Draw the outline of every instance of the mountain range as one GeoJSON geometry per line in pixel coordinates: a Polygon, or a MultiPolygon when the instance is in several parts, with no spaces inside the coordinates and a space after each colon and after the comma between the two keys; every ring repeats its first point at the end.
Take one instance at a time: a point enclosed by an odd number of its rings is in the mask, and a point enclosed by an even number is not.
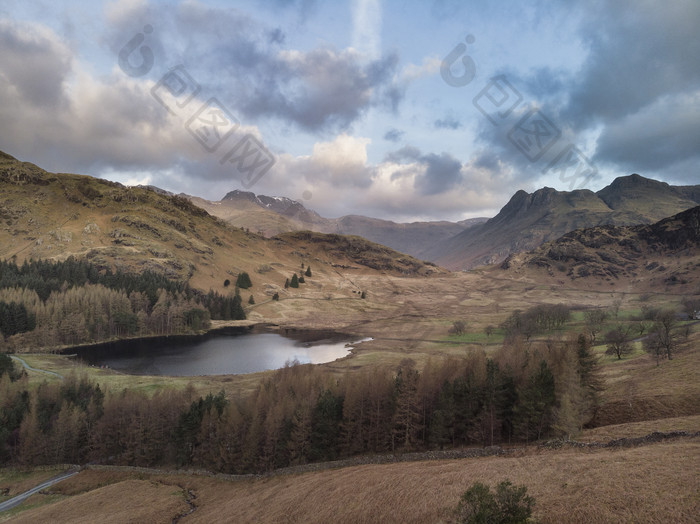
{"type": "Polygon", "coordinates": [[[531,193],[519,190],[494,218],[457,221],[399,223],[356,215],[326,219],[299,202],[285,197],[272,197],[236,190],[215,202],[150,187],[131,187],[87,176],[49,173],[34,165],[0,153],[0,183],[3,189],[0,199],[0,257],[43,258],[83,255],[101,264],[156,269],[176,278],[193,279],[205,288],[221,280],[222,272],[254,271],[277,260],[294,269],[300,256],[288,253],[301,253],[333,265],[370,268],[402,274],[429,274],[438,265],[454,271],[501,263],[514,253],[527,252],[580,228],[651,224],[700,204],[700,186],[674,186],[634,174],[618,178],[599,192],[580,190],[565,192],[546,187],[531,193]],[[343,248],[334,252],[343,255],[337,261],[323,258],[330,242],[343,248]],[[327,237],[292,234],[299,231],[310,231],[327,237]],[[368,258],[361,254],[362,248],[375,255],[368,258]]]}
{"type": "Polygon", "coordinates": [[[649,224],[700,204],[700,185],[676,186],[633,174],[615,179],[611,184],[595,193],[589,190],[561,191],[546,187],[531,193],[518,190],[496,216],[490,219],[476,218],[458,222],[445,221],[402,223],[355,215],[326,219],[297,201],[282,197],[270,197],[237,190],[230,192],[221,201],[209,201],[196,197],[188,197],[198,206],[236,226],[254,230],[266,236],[297,230],[308,230],[325,233],[357,235],[418,258],[430,261],[452,270],[464,270],[486,264],[499,264],[512,253],[527,251],[576,229],[596,226],[649,224]]]}
{"type": "Polygon", "coordinates": [[[196,205],[236,226],[245,228],[269,237],[285,232],[303,230],[344,235],[356,235],[418,258],[426,259],[427,250],[433,243],[451,238],[472,226],[485,222],[488,218],[477,218],[456,222],[444,221],[401,223],[358,215],[349,215],[338,218],[325,218],[297,201],[283,197],[271,197],[238,190],[234,190],[225,195],[220,201],[210,201],[196,197],[189,197],[196,205]]]}

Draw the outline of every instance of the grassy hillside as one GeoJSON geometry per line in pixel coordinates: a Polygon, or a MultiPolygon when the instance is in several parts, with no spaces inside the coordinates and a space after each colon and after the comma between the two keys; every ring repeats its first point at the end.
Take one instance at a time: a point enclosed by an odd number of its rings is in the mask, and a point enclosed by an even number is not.
{"type": "Polygon", "coordinates": [[[572,280],[589,277],[598,281],[613,284],[620,279],[636,283],[638,288],[654,289],[669,288],[679,292],[694,294],[697,289],[697,277],[700,264],[700,207],[696,207],[651,225],[631,226],[603,226],[573,231],[554,241],[546,243],[531,252],[511,255],[503,264],[503,268],[516,273],[532,269],[545,272],[549,275],[572,280]]]}
{"type": "Polygon", "coordinates": [[[281,298],[358,298],[359,288],[351,283],[354,276],[372,273],[423,276],[439,272],[436,268],[367,241],[361,244],[338,236],[293,236],[267,239],[245,229],[234,227],[195,205],[187,199],[139,187],[125,187],[119,184],[87,176],[49,173],[30,163],[19,161],[4,153],[0,157],[0,259],[52,259],[61,260],[71,256],[84,257],[100,267],[133,271],[151,270],[161,272],[173,279],[187,281],[193,288],[229,292],[224,286],[225,280],[234,281],[239,272],[245,271],[251,275],[253,286],[249,291],[258,305],[251,312],[253,318],[276,321],[285,317],[285,305],[270,304],[273,293],[279,293],[281,298]],[[284,290],[284,281],[300,270],[302,262],[313,267],[314,277],[298,290],[284,290]],[[374,254],[364,259],[349,245],[356,245],[360,251],[374,254]]]}

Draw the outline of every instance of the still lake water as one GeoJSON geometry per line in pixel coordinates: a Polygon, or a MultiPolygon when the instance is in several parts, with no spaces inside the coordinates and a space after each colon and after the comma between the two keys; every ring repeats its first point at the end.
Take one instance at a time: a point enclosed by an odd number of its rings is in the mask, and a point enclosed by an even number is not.
{"type": "Polygon", "coordinates": [[[324,332],[261,333],[230,330],[228,333],[181,337],[163,337],[121,341],[70,350],[89,365],[108,367],[128,374],[147,375],[188,376],[234,374],[241,374],[281,368],[288,362],[297,360],[301,363],[311,363],[315,364],[329,362],[348,355],[352,345],[368,340],[341,334],[324,332]]]}

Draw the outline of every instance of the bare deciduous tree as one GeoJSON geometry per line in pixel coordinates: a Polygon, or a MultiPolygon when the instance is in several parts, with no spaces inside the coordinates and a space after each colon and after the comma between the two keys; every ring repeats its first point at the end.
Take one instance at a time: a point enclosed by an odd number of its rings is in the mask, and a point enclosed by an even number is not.
{"type": "Polygon", "coordinates": [[[616,355],[619,361],[623,355],[630,353],[633,349],[628,337],[630,328],[619,325],[605,334],[605,340],[607,344],[606,354],[612,355],[616,355]]]}

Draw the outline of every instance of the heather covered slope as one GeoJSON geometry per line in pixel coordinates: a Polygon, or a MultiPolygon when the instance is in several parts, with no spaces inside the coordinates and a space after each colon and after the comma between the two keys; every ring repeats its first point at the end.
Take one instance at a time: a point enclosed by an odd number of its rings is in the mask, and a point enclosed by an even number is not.
{"type": "Polygon", "coordinates": [[[601,226],[573,231],[554,241],[545,243],[531,252],[514,254],[504,261],[502,267],[515,272],[534,268],[545,271],[550,275],[566,276],[572,279],[592,277],[602,281],[613,282],[621,279],[639,283],[646,288],[655,289],[672,286],[681,291],[685,289],[691,292],[700,272],[700,205],[650,225],[624,226],[601,226]]]}

